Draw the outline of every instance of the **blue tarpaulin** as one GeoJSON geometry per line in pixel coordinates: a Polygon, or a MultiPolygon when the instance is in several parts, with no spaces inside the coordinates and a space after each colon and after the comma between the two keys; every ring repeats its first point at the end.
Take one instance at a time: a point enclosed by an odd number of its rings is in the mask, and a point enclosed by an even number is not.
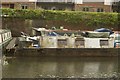
{"type": "Polygon", "coordinates": [[[49,31],[48,36],[57,36],[58,34],[54,32],[50,32],[49,31]]]}
{"type": "Polygon", "coordinates": [[[112,30],[104,28],[100,28],[100,29],[93,30],[96,32],[110,32],[110,35],[114,33],[112,30]]]}

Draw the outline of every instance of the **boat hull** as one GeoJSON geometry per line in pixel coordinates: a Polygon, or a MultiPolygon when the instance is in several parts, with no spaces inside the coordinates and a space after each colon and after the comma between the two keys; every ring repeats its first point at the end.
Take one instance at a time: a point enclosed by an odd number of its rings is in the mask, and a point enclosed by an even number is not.
{"type": "MultiPolygon", "coordinates": [[[[11,55],[8,51],[7,55],[9,55],[19,57],[27,57],[25,56],[29,57],[33,57],[48,56],[52,56],[56,57],[63,56],[79,56],[94,57],[92,56],[99,57],[107,57],[118,56],[120,53],[120,49],[116,48],[24,48],[20,49],[16,49],[16,52],[13,54],[11,55]]],[[[13,50],[14,52],[14,49],[13,50]]]]}

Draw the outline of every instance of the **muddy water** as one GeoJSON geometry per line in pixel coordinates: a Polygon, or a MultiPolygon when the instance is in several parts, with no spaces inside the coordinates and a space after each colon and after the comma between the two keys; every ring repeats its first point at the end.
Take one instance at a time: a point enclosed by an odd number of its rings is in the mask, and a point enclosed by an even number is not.
{"type": "Polygon", "coordinates": [[[2,71],[3,75],[2,74],[3,78],[48,78],[52,77],[52,78],[56,77],[65,78],[71,78],[69,77],[76,78],[90,78],[92,77],[97,78],[112,77],[117,76],[118,70],[118,58],[116,57],[37,57],[39,58],[33,57],[28,58],[24,57],[21,57],[23,58],[19,58],[7,59],[8,63],[7,65],[3,65],[2,71]]]}

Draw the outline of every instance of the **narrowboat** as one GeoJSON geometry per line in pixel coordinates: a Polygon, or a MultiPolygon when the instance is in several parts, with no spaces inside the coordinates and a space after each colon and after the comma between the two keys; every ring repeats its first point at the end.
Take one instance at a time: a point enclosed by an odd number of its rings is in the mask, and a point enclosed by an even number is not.
{"type": "Polygon", "coordinates": [[[34,36],[32,37],[24,35],[21,36],[24,36],[24,41],[21,41],[22,43],[24,42],[24,46],[22,47],[27,47],[31,48],[34,47],[35,49],[35,47],[39,48],[37,47],[44,48],[114,48],[114,40],[116,40],[112,37],[110,37],[110,33],[108,32],[102,32],[88,31],[85,33],[78,31],[74,31],[70,30],[66,31],[61,30],[61,32],[56,30],[55,32],[55,30],[51,30],[43,28],[34,28],[33,30],[33,34],[34,36]],[[26,46],[25,44],[26,42],[27,44],[26,46]],[[29,42],[29,46],[28,44],[29,42]]]}
{"type": "MultiPolygon", "coordinates": [[[[17,45],[19,46],[15,47],[15,49],[16,49],[14,54],[12,54],[9,52],[8,53],[7,55],[18,56],[38,56],[36,57],[41,56],[118,56],[119,49],[114,47],[115,38],[110,36],[110,33],[108,32],[102,32],[88,31],[84,33],[84,32],[67,30],[60,32],[53,30],[51,30],[43,28],[34,28],[32,32],[33,32],[33,36],[27,35],[26,33],[22,32],[21,33],[21,37],[18,37],[17,45]]],[[[7,51],[11,51],[9,50],[7,51]]]]}

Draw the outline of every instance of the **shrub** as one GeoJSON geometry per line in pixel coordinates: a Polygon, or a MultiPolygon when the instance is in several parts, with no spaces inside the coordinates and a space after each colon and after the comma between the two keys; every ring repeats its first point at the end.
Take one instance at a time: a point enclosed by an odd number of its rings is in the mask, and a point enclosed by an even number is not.
{"type": "Polygon", "coordinates": [[[100,26],[104,26],[108,25],[117,26],[118,22],[118,14],[116,13],[108,13],[100,12],[102,13],[92,12],[88,12],[72,11],[58,11],[42,10],[26,10],[28,9],[24,10],[8,9],[2,9],[2,15],[8,15],[8,17],[17,18],[30,19],[34,19],[49,20],[55,20],[64,21],[68,23],[75,24],[83,23],[87,26],[94,26],[92,27],[98,26],[96,27],[100,26]]]}

